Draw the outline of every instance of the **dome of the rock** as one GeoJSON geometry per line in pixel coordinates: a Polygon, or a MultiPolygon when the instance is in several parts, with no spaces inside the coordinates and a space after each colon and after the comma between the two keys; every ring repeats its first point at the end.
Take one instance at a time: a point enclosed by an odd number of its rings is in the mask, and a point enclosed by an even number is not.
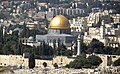
{"type": "Polygon", "coordinates": [[[49,25],[49,28],[58,29],[70,29],[70,25],[68,20],[65,16],[61,15],[58,15],[54,17],[51,21],[49,25]]]}

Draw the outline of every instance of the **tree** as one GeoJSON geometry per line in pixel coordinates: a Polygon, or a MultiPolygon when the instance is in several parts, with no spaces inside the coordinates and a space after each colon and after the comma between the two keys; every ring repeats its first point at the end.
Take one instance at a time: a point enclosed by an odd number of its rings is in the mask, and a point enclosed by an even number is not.
{"type": "Polygon", "coordinates": [[[87,45],[86,44],[82,42],[81,45],[81,52],[85,53],[87,49],[87,45]]]}
{"type": "Polygon", "coordinates": [[[68,57],[73,55],[73,51],[71,50],[66,50],[66,54],[68,57]]]}
{"type": "Polygon", "coordinates": [[[97,39],[93,39],[88,46],[84,46],[86,45],[84,44],[81,45],[82,51],[82,52],[91,54],[94,53],[103,54],[107,54],[112,55],[110,54],[119,55],[120,51],[120,47],[113,48],[113,47],[108,46],[104,46],[104,44],[98,40],[97,39]]]}
{"type": "Polygon", "coordinates": [[[70,68],[68,67],[72,68],[79,69],[83,67],[86,62],[86,55],[84,54],[79,55],[81,56],[76,57],[74,61],[70,62],[68,66],[67,64],[66,67],[67,67],[70,68]]]}
{"type": "Polygon", "coordinates": [[[65,66],[66,68],[70,68],[70,64],[66,64],[65,66]]]}
{"type": "Polygon", "coordinates": [[[75,58],[76,59],[65,66],[68,68],[73,68],[77,69],[84,68],[90,68],[96,66],[96,67],[100,65],[102,62],[101,58],[97,57],[99,56],[93,56],[95,55],[90,56],[87,58],[86,59],[86,54],[81,54],[81,55],[75,58]]]}
{"type": "Polygon", "coordinates": [[[26,23],[24,23],[23,26],[23,31],[21,33],[20,37],[29,37],[30,36],[30,32],[28,27],[26,27],[26,23]]]}
{"type": "Polygon", "coordinates": [[[47,63],[45,62],[43,62],[43,66],[46,67],[47,67],[47,63]]]}
{"type": "Polygon", "coordinates": [[[91,68],[92,66],[92,65],[88,63],[89,64],[84,64],[83,68],[91,68]]]}
{"type": "Polygon", "coordinates": [[[113,65],[116,66],[120,66],[120,57],[118,60],[114,61],[113,65]]]}
{"type": "Polygon", "coordinates": [[[6,18],[5,14],[1,13],[0,14],[0,19],[5,19],[6,18]]]}
{"type": "Polygon", "coordinates": [[[67,49],[66,46],[62,43],[58,43],[57,54],[57,55],[61,55],[66,56],[66,55],[67,51],[66,53],[67,49]]]}
{"type": "Polygon", "coordinates": [[[3,35],[2,28],[4,27],[1,27],[0,30],[0,42],[3,43],[3,35]]]}
{"type": "Polygon", "coordinates": [[[97,39],[93,39],[90,43],[89,47],[94,48],[92,49],[99,48],[103,48],[104,46],[104,44],[98,40],[97,39]]]}
{"type": "Polygon", "coordinates": [[[88,53],[100,53],[98,54],[103,53],[104,44],[98,40],[97,39],[93,39],[88,46],[88,49],[85,51],[88,53]]]}
{"type": "Polygon", "coordinates": [[[77,59],[79,60],[80,59],[86,59],[86,55],[87,54],[83,53],[75,58],[77,59]]]}
{"type": "Polygon", "coordinates": [[[80,69],[84,66],[85,60],[86,59],[80,59],[78,60],[74,60],[73,62],[69,62],[71,63],[69,64],[71,68],[80,69]]]}
{"type": "Polygon", "coordinates": [[[35,58],[34,53],[31,53],[29,57],[29,68],[34,68],[35,66],[35,58]]]}
{"type": "Polygon", "coordinates": [[[115,55],[120,55],[120,47],[115,47],[117,48],[112,48],[112,54],[115,55]]]}
{"type": "Polygon", "coordinates": [[[19,54],[18,45],[18,36],[13,34],[11,35],[6,35],[4,36],[4,40],[3,44],[4,44],[2,48],[3,49],[3,53],[6,54],[19,54]]]}
{"type": "Polygon", "coordinates": [[[55,63],[52,65],[56,68],[58,68],[58,67],[57,63],[55,63]]]}
{"type": "Polygon", "coordinates": [[[113,47],[105,46],[103,49],[103,53],[106,54],[110,54],[110,55],[114,53],[112,51],[114,50],[113,47]]]}
{"type": "MultiPolygon", "coordinates": [[[[40,44],[41,48],[40,46],[41,49],[40,50],[42,51],[38,52],[42,55],[40,56],[52,56],[53,54],[53,48],[44,42],[42,42],[41,46],[40,44]]],[[[36,50],[36,52],[37,52],[37,51],[36,50]]]]}
{"type": "Polygon", "coordinates": [[[93,66],[99,66],[102,62],[101,58],[97,56],[93,55],[91,57],[90,55],[87,59],[90,65],[91,64],[93,66]]]}

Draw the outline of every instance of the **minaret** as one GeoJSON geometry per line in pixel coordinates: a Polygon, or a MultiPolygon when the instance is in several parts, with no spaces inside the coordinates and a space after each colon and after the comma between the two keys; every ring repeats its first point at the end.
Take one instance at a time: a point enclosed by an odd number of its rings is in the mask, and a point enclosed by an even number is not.
{"type": "Polygon", "coordinates": [[[77,56],[81,54],[81,35],[78,35],[77,42],[77,56]]]}
{"type": "Polygon", "coordinates": [[[3,36],[5,36],[6,28],[4,25],[3,30],[3,36]]]}
{"type": "Polygon", "coordinates": [[[104,38],[105,30],[104,20],[103,19],[101,25],[100,30],[100,34],[102,38],[104,38]]]}

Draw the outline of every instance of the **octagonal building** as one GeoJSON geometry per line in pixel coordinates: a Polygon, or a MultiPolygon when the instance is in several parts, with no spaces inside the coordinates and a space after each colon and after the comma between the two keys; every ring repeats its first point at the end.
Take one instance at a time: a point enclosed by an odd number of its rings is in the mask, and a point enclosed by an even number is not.
{"type": "Polygon", "coordinates": [[[44,35],[36,35],[36,41],[38,42],[43,41],[50,44],[56,43],[60,42],[64,44],[68,47],[70,47],[73,41],[75,41],[76,38],[72,35],[71,34],[70,25],[68,20],[65,16],[61,15],[58,15],[54,17],[51,21],[48,27],[48,34],[44,35]]]}

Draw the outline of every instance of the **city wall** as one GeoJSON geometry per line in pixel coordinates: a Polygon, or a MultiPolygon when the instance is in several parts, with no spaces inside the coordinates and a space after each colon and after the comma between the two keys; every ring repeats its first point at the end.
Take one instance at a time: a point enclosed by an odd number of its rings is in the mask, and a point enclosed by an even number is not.
{"type": "MultiPolygon", "coordinates": [[[[28,67],[28,60],[29,62],[28,58],[24,58],[22,55],[0,55],[0,66],[15,66],[20,67],[21,66],[28,67]]],[[[46,62],[48,65],[49,66],[54,64],[55,63],[59,64],[57,65],[64,64],[62,65],[69,64],[69,62],[73,61],[75,59],[70,59],[65,56],[58,56],[54,58],[52,59],[54,60],[47,60],[35,59],[35,62],[36,66],[40,66],[43,65],[43,62],[46,62]]]]}
{"type": "MultiPolygon", "coordinates": [[[[0,66],[14,66],[21,67],[19,66],[28,67],[28,60],[29,62],[28,58],[25,58],[21,55],[0,55],[0,66]]],[[[36,59],[35,62],[36,66],[42,66],[44,61],[45,62],[46,62],[48,66],[50,66],[54,64],[55,63],[57,63],[59,65],[63,65],[63,66],[70,63],[70,62],[74,60],[73,58],[69,58],[66,56],[57,56],[52,59],[54,60],[48,60],[36,59]]],[[[116,55],[109,55],[99,54],[95,54],[95,55],[100,57],[102,60],[103,61],[100,66],[103,67],[110,66],[113,62],[119,58],[120,58],[120,56],[116,55]]],[[[89,56],[91,55],[87,55],[87,57],[89,56]]]]}

